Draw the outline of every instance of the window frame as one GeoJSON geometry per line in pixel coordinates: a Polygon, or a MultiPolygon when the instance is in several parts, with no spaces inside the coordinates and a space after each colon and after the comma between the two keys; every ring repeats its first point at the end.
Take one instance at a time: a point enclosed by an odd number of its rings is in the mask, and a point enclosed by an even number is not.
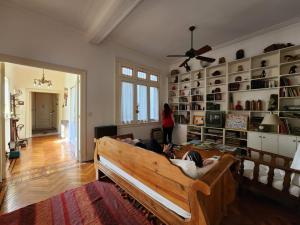
{"type": "Polygon", "coordinates": [[[120,58],[116,58],[116,70],[115,77],[116,75],[115,90],[116,95],[115,116],[115,123],[119,126],[137,126],[151,124],[156,123],[160,123],[161,119],[160,110],[161,103],[160,100],[161,99],[160,94],[160,75],[159,71],[150,67],[142,66],[120,58]],[[121,88],[122,82],[127,82],[132,83],[134,87],[133,95],[133,122],[126,124],[122,123],[121,118],[121,97],[122,93],[121,88]],[[138,121],[138,113],[136,113],[137,101],[137,85],[143,85],[147,86],[147,121],[138,121]],[[158,121],[150,121],[150,87],[154,87],[158,89],[158,121]],[[122,74],[122,67],[126,67],[133,70],[133,76],[126,76],[122,74]],[[140,78],[138,76],[138,71],[146,73],[146,79],[140,78]],[[150,81],[150,75],[157,75],[158,81],[150,81]]]}

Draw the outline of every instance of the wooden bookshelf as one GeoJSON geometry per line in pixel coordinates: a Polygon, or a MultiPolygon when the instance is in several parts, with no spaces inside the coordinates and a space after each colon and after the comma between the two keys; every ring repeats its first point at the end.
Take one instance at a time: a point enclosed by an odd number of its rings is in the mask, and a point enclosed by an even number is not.
{"type": "MultiPolygon", "coordinates": [[[[229,113],[248,115],[251,122],[251,117],[261,117],[270,112],[268,109],[270,95],[274,94],[278,96],[278,107],[272,112],[281,115],[288,115],[280,117],[289,120],[293,120],[292,125],[296,127],[300,127],[300,118],[293,116],[288,116],[292,113],[300,113],[300,111],[287,110],[289,106],[295,106],[300,105],[300,45],[261,54],[250,57],[210,66],[209,67],[181,74],[169,76],[168,92],[169,94],[169,102],[176,115],[185,115],[189,126],[193,126],[193,120],[194,116],[200,115],[205,117],[206,111],[219,111],[217,110],[208,108],[208,104],[220,104],[220,110],[229,113]],[[245,101],[262,100],[262,110],[251,110],[245,109],[245,101]],[[235,108],[230,108],[230,99],[233,99],[233,105],[236,106],[237,102],[241,102],[243,110],[235,110],[235,108]],[[291,61],[287,60],[287,55],[299,55],[299,58],[291,61]],[[188,100],[183,103],[179,101],[183,94],[188,100]],[[283,89],[290,89],[289,94],[283,95],[283,89]],[[297,66],[295,73],[291,73],[291,66],[297,66]],[[181,105],[186,105],[185,111],[181,105]],[[287,83],[283,84],[284,79],[287,83]],[[213,98],[214,95],[218,97],[213,98]]],[[[203,129],[198,134],[202,139],[210,135],[206,135],[204,123],[203,129]]],[[[223,143],[227,142],[226,131],[223,136],[223,143]]]]}

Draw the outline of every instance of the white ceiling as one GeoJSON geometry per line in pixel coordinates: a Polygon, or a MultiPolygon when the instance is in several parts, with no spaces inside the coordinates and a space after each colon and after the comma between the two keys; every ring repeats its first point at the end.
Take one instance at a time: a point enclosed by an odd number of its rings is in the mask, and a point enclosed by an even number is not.
{"type": "Polygon", "coordinates": [[[128,47],[162,59],[166,59],[165,55],[183,53],[190,47],[190,38],[188,28],[191,25],[196,25],[194,44],[195,50],[205,44],[209,44],[213,46],[219,45],[254,32],[291,19],[300,16],[300,0],[145,0],[135,8],[135,10],[109,35],[109,39],[128,47]]]}
{"type": "Polygon", "coordinates": [[[166,55],[171,54],[181,54],[190,48],[190,34],[187,29],[191,25],[196,25],[194,44],[195,49],[199,48],[203,45],[208,44],[216,46],[252,33],[289,20],[300,16],[300,0],[0,0],[2,2],[36,12],[40,13],[83,32],[86,36],[88,41],[98,44],[106,37],[111,40],[129,48],[133,49],[158,58],[166,60],[166,55]]]}
{"type": "Polygon", "coordinates": [[[42,14],[85,33],[89,40],[93,42],[99,43],[131,12],[140,1],[141,0],[0,0],[1,1],[6,3],[42,14]]]}

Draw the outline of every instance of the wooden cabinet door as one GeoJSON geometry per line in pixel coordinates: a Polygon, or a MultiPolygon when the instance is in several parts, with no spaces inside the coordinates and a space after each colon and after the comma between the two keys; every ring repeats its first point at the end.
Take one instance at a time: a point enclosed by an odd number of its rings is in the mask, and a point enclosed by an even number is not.
{"type": "MultiPolygon", "coordinates": [[[[297,138],[296,136],[284,135],[278,135],[279,137],[278,139],[279,143],[278,154],[281,155],[293,158],[294,155],[296,151],[297,145],[297,138]]],[[[298,138],[299,140],[300,142],[300,138],[298,138]]]]}
{"type": "Polygon", "coordinates": [[[248,132],[248,139],[247,146],[254,149],[261,150],[262,144],[262,134],[259,132],[248,132]]]}
{"type": "Polygon", "coordinates": [[[278,154],[278,136],[277,134],[273,134],[263,133],[261,134],[262,138],[262,150],[265,151],[273,153],[278,154]]]}

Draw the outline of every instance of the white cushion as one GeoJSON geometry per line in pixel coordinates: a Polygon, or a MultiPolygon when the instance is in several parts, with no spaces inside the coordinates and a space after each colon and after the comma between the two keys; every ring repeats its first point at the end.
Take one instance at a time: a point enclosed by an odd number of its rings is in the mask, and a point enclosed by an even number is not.
{"type": "Polygon", "coordinates": [[[291,185],[290,190],[289,189],[290,194],[295,196],[298,197],[300,196],[300,187],[295,185],[291,185]]]}
{"type": "Polygon", "coordinates": [[[300,187],[300,174],[297,174],[293,173],[292,176],[292,184],[296,186],[300,187]]]}
{"type": "Polygon", "coordinates": [[[195,179],[198,178],[197,169],[195,162],[188,160],[174,159],[170,159],[173,164],[179,166],[187,176],[191,177],[195,179]]]}
{"type": "Polygon", "coordinates": [[[200,168],[196,166],[194,161],[177,159],[170,159],[173,164],[179,166],[183,171],[186,175],[192,178],[197,179],[204,175],[205,174],[212,168],[215,166],[218,160],[214,159],[213,160],[212,159],[213,163],[208,165],[201,168],[200,168]]]}
{"type": "Polygon", "coordinates": [[[253,179],[253,175],[254,165],[255,165],[253,161],[248,160],[244,160],[244,172],[243,176],[244,176],[250,179],[251,180],[253,179]]]}

